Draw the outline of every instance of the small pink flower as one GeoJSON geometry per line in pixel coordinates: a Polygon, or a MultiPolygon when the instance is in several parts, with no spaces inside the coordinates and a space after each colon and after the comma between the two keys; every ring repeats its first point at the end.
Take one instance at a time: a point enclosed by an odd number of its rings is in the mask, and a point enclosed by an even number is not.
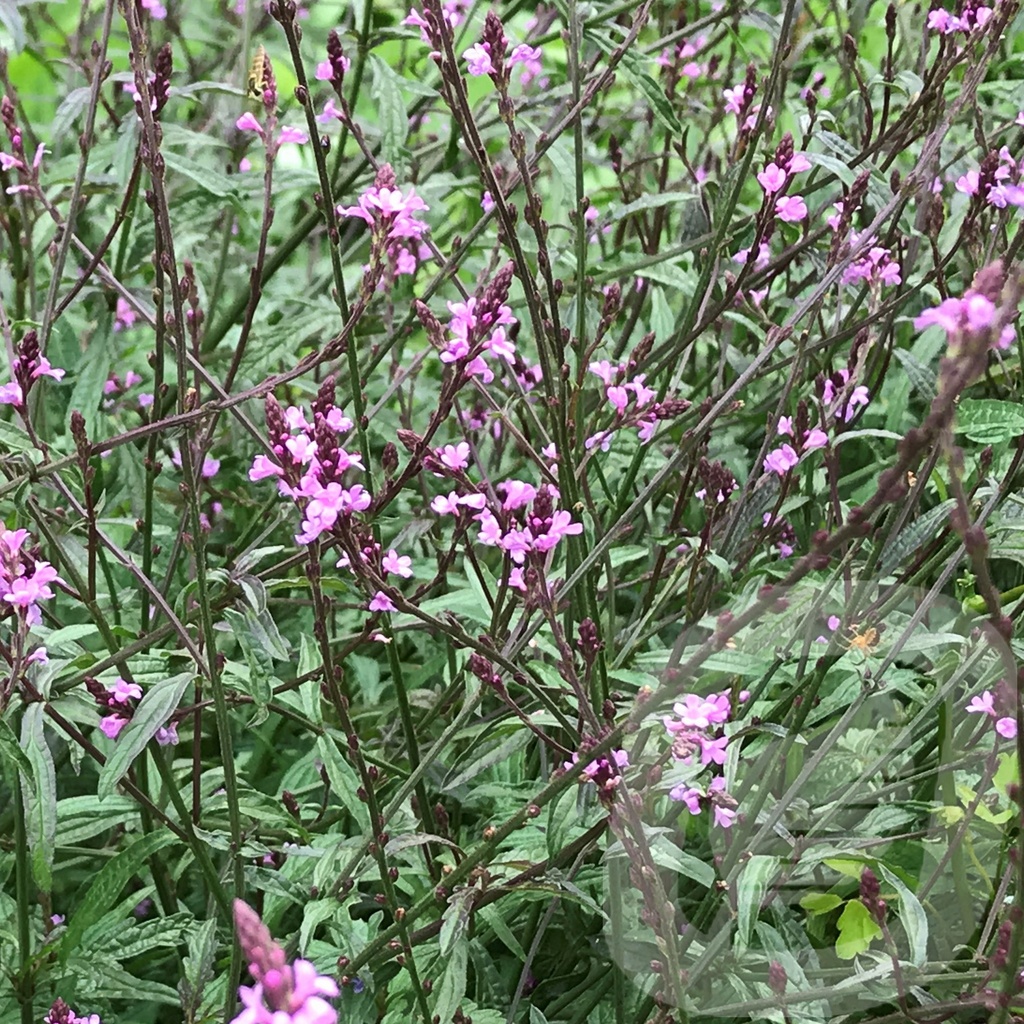
{"type": "Polygon", "coordinates": [[[463,57],[467,62],[469,73],[473,76],[479,76],[487,74],[493,74],[495,70],[490,55],[488,43],[476,43],[463,52],[463,57]]]}
{"type": "Polygon", "coordinates": [[[281,127],[279,138],[279,143],[294,143],[302,145],[309,141],[308,133],[304,129],[285,125],[281,127]]]}
{"type": "Polygon", "coordinates": [[[1002,717],[997,720],[995,727],[998,734],[1005,739],[1014,739],[1017,735],[1017,722],[1015,717],[1002,717]]]}
{"type": "Polygon", "coordinates": [[[464,470],[469,466],[470,448],[467,442],[460,442],[456,445],[447,445],[436,452],[442,464],[453,470],[464,470]]]}
{"type": "Polygon", "coordinates": [[[773,161],[766,166],[764,170],[757,175],[757,180],[761,185],[766,195],[771,195],[780,190],[784,187],[786,179],[786,172],[780,168],[773,161]]]}
{"type": "Polygon", "coordinates": [[[780,447],[771,451],[764,460],[764,468],[766,472],[774,472],[783,477],[790,470],[797,465],[799,458],[790,444],[785,444],[780,447]]]}
{"type": "Polygon", "coordinates": [[[702,792],[698,789],[681,784],[672,788],[669,793],[670,799],[684,803],[691,814],[696,815],[700,813],[701,807],[702,792]]]}
{"type": "Polygon", "coordinates": [[[109,739],[116,739],[119,734],[130,720],[116,713],[101,718],[100,725],[101,730],[109,739]]]}
{"type": "Polygon", "coordinates": [[[798,196],[781,196],[776,203],[776,213],[780,220],[789,223],[799,222],[807,217],[808,211],[803,197],[798,196]]]}
{"type": "Polygon", "coordinates": [[[391,549],[382,559],[382,567],[385,572],[398,575],[404,578],[409,578],[413,576],[412,563],[411,556],[399,556],[395,550],[391,549]]]}
{"type": "Polygon", "coordinates": [[[368,610],[372,612],[395,612],[396,608],[389,596],[381,591],[377,591],[369,603],[368,610]]]}
{"type": "Polygon", "coordinates": [[[980,695],[974,696],[965,710],[969,713],[981,713],[993,717],[996,715],[994,704],[994,696],[991,691],[986,690],[980,695]]]}
{"type": "Polygon", "coordinates": [[[112,687],[108,688],[111,698],[116,702],[122,704],[127,704],[130,699],[140,699],[142,696],[142,689],[138,684],[126,682],[124,679],[118,678],[112,687]]]}
{"type": "Polygon", "coordinates": [[[241,131],[253,131],[262,136],[264,135],[264,130],[262,126],[256,118],[251,112],[246,112],[237,119],[236,124],[236,128],[241,131]]]}

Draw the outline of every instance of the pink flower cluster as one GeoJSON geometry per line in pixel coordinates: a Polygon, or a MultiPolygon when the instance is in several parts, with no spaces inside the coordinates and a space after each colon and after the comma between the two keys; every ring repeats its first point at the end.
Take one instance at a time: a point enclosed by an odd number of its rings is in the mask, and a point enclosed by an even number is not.
{"type": "MultiPolygon", "coordinates": [[[[467,6],[466,0],[444,0],[442,7],[443,16],[453,30],[464,20],[467,6]]],[[[408,15],[402,20],[401,24],[419,29],[422,41],[428,44],[432,43],[428,31],[429,23],[417,9],[410,8],[408,15]]]]}
{"type": "MultiPolygon", "coordinates": [[[[308,133],[303,129],[282,124],[277,134],[272,140],[275,151],[283,144],[292,143],[303,145],[309,141],[308,133]]],[[[252,112],[246,112],[236,120],[236,128],[241,131],[254,132],[264,139],[267,137],[265,129],[252,112]]]]}
{"type": "Polygon", "coordinates": [[[40,377],[47,376],[58,381],[62,380],[66,371],[52,366],[47,358],[40,352],[36,330],[29,330],[18,344],[17,353],[12,364],[12,379],[9,383],[0,385],[0,405],[7,404],[19,409],[24,409],[26,397],[40,377]]]}
{"type": "Polygon", "coordinates": [[[679,74],[684,78],[694,80],[708,73],[708,64],[700,64],[692,59],[707,43],[707,37],[702,35],[691,41],[684,41],[676,46],[674,50],[669,48],[663,49],[661,53],[656,59],[656,63],[661,67],[670,68],[676,65],[681,65],[679,74]]]}
{"type": "Polygon", "coordinates": [[[102,1024],[100,1016],[95,1013],[79,1016],[59,997],[54,1002],[46,1015],[42,1018],[43,1024],[102,1024]]]}
{"type": "MultiPolygon", "coordinates": [[[[805,431],[802,439],[794,439],[796,447],[788,443],[784,443],[768,453],[763,463],[764,470],[783,476],[797,465],[802,453],[824,447],[829,443],[828,435],[821,428],[815,427],[805,431]]],[[[795,430],[792,418],[783,416],[779,420],[777,428],[779,436],[793,436],[795,430]]]]}
{"type": "MultiPolygon", "coordinates": [[[[913,320],[914,326],[918,331],[933,325],[941,326],[951,339],[961,332],[976,334],[989,330],[997,322],[997,309],[991,299],[969,288],[961,298],[949,297],[937,306],[926,309],[913,320]]],[[[1016,335],[1012,325],[1008,324],[1001,329],[999,336],[994,342],[994,347],[1006,350],[1013,342],[1016,335]]]]}
{"type": "MultiPolygon", "coordinates": [[[[855,416],[858,409],[869,404],[870,400],[870,395],[865,385],[856,385],[839,405],[835,413],[836,418],[841,418],[845,423],[849,423],[855,416]]],[[[830,406],[845,394],[845,389],[850,379],[850,371],[845,368],[841,368],[823,382],[822,400],[826,407],[830,406]]]]}
{"type": "MultiPolygon", "coordinates": [[[[269,396],[267,402],[267,418],[275,461],[264,455],[256,455],[248,475],[253,482],[276,476],[280,493],[293,499],[302,507],[304,518],[295,542],[308,545],[333,527],[340,517],[364,511],[371,505],[371,495],[360,485],[343,486],[343,478],[350,470],[365,471],[360,454],[351,454],[339,445],[339,438],[352,429],[354,423],[331,401],[321,401],[319,396],[312,409],[312,422],[307,420],[302,409],[292,405],[284,410],[269,396]]],[[[334,383],[331,379],[330,388],[332,395],[334,383]]]]}
{"type": "Polygon", "coordinates": [[[774,208],[776,216],[784,222],[797,222],[806,218],[808,212],[803,196],[782,194],[788,185],[791,175],[811,169],[811,162],[801,153],[781,153],[776,154],[776,160],[770,162],[756,177],[764,192],[766,201],[770,201],[772,197],[776,197],[774,208]]]}
{"type": "Polygon", "coordinates": [[[464,507],[479,511],[473,518],[479,525],[477,539],[480,544],[497,548],[505,553],[513,563],[509,575],[509,586],[522,591],[527,590],[524,572],[528,560],[541,569],[546,556],[564,537],[583,533],[583,525],[573,521],[569,511],[555,508],[558,492],[551,485],[542,485],[539,489],[524,481],[509,480],[497,485],[496,489],[503,497],[499,506],[492,507],[483,493],[458,494],[454,490],[446,496],[437,496],[431,503],[431,509],[439,515],[459,515],[464,507]]]}
{"type": "MultiPolygon", "coordinates": [[[[683,765],[692,765],[694,755],[699,753],[701,766],[724,765],[729,740],[722,728],[731,716],[731,702],[727,693],[713,694],[706,697],[688,693],[673,706],[674,715],[663,717],[663,723],[672,741],[672,757],[683,765]]],[[[670,790],[669,796],[672,800],[684,802],[691,814],[699,814],[704,806],[710,805],[713,810],[714,823],[721,828],[730,828],[736,816],[736,801],[726,793],[724,776],[715,776],[705,790],[688,783],[681,783],[670,790]]],[[[745,691],[739,695],[742,702],[748,695],[745,691]]]]}
{"type": "MultiPolygon", "coordinates": [[[[622,769],[630,766],[627,751],[615,748],[609,755],[603,755],[585,765],[580,772],[580,781],[594,784],[603,798],[610,798],[622,779],[622,769]]],[[[579,753],[573,753],[571,760],[563,762],[563,769],[567,772],[576,770],[580,761],[579,753]]]]}
{"type": "Polygon", "coordinates": [[[300,959],[288,965],[283,949],[275,942],[255,911],[241,900],[236,900],[234,906],[236,926],[243,955],[249,960],[249,971],[256,983],[251,987],[239,986],[239,996],[244,1008],[230,1024],[336,1024],[337,1012],[327,999],[338,996],[339,990],[336,982],[328,976],[321,976],[310,961],[300,959]]]}
{"type": "Polygon", "coordinates": [[[516,348],[506,328],[513,328],[518,322],[507,305],[500,303],[494,313],[479,314],[479,300],[470,296],[465,302],[447,302],[448,308],[452,315],[448,328],[451,338],[440,356],[442,362],[448,364],[461,364],[466,375],[470,377],[478,377],[487,385],[494,380],[495,374],[484,357],[500,360],[511,366],[516,361],[516,348]]]}
{"type": "MultiPolygon", "coordinates": [[[[48,584],[64,582],[49,562],[36,560],[25,549],[25,543],[30,536],[26,529],[5,530],[0,533],[0,594],[7,609],[13,609],[29,628],[40,624],[42,620],[39,602],[52,599],[55,595],[48,584]]],[[[45,656],[36,660],[45,660],[45,656]]]]}
{"type": "MultiPolygon", "coordinates": [[[[901,267],[892,257],[890,250],[883,247],[872,245],[865,255],[851,263],[843,272],[842,283],[849,284],[863,281],[874,288],[901,284],[901,267]]],[[[844,204],[841,200],[834,204],[836,213],[826,218],[827,225],[835,232],[841,227],[844,204]]],[[[850,232],[848,242],[851,247],[857,247],[864,239],[856,232],[850,232]]],[[[876,239],[870,238],[868,244],[873,243],[876,239]]]]}
{"type": "Polygon", "coordinates": [[[980,713],[994,720],[994,728],[998,735],[1005,739],[1014,739],[1017,735],[1017,719],[1011,688],[1002,684],[994,695],[991,690],[986,690],[979,696],[974,696],[965,709],[968,713],[980,713]]]}
{"type": "MultiPolygon", "coordinates": [[[[101,711],[106,711],[100,722],[100,730],[110,739],[116,739],[134,715],[137,701],[141,699],[143,694],[142,688],[136,683],[127,681],[118,677],[110,687],[91,677],[86,677],[85,681],[86,687],[101,711]]],[[[165,746],[178,744],[177,724],[170,721],[156,732],[155,737],[160,745],[165,746]]]]}
{"type": "Polygon", "coordinates": [[[969,0],[963,6],[960,16],[955,16],[943,8],[937,8],[930,11],[927,20],[927,26],[929,30],[945,35],[961,32],[968,34],[974,30],[983,28],[990,19],[993,13],[993,8],[976,4],[969,0]]]}
{"type": "Polygon", "coordinates": [[[384,163],[378,172],[375,184],[369,187],[359,198],[356,205],[351,207],[337,206],[338,216],[357,217],[365,221],[373,231],[375,239],[386,249],[395,274],[415,274],[417,260],[430,256],[429,248],[421,244],[422,237],[429,231],[429,224],[415,216],[430,209],[411,185],[406,193],[394,186],[394,176],[390,165],[384,163]]]}
{"type": "Polygon", "coordinates": [[[1008,147],[1004,146],[998,153],[992,152],[982,162],[979,168],[969,170],[955,181],[955,188],[958,192],[974,197],[982,197],[987,204],[998,209],[1004,209],[1008,206],[1024,207],[1024,187],[1020,186],[1021,167],[1011,156],[1008,147]]]}

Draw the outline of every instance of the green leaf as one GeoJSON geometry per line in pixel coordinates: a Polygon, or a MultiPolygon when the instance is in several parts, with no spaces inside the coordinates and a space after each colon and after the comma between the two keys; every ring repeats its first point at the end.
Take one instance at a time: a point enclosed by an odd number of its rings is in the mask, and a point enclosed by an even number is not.
{"type": "Polygon", "coordinates": [[[10,725],[4,720],[0,719],[0,757],[4,758],[27,778],[30,786],[35,787],[35,777],[32,763],[19,744],[18,739],[10,725]]]}
{"type": "Polygon", "coordinates": [[[344,805],[363,829],[369,829],[369,816],[367,808],[357,795],[357,790],[360,784],[355,771],[343,756],[331,735],[325,734],[317,738],[317,747],[320,758],[323,762],[333,789],[344,805]]]}
{"type": "Polygon", "coordinates": [[[451,1021],[465,994],[468,956],[468,937],[463,933],[453,945],[447,957],[440,983],[436,988],[437,993],[433,1010],[434,1014],[444,1024],[451,1021]]]}
{"type": "MultiPolygon", "coordinates": [[[[671,135],[679,137],[682,133],[682,126],[665,93],[655,80],[644,70],[641,60],[635,52],[627,49],[622,55],[617,69],[628,80],[640,90],[647,99],[656,118],[671,135]]],[[[609,56],[618,46],[606,33],[586,30],[583,36],[609,56]]]]}
{"type": "Polygon", "coordinates": [[[55,844],[57,811],[56,781],[53,758],[46,740],[43,718],[44,708],[42,703],[34,702],[27,707],[23,715],[20,746],[32,768],[30,774],[22,773],[20,778],[33,875],[39,888],[46,892],[50,891],[55,844]]]}
{"type": "Polygon", "coordinates": [[[669,205],[697,202],[698,197],[690,193],[675,191],[660,193],[650,193],[632,202],[614,207],[608,217],[609,222],[615,222],[640,211],[659,208],[669,205]]]}
{"type": "Polygon", "coordinates": [[[812,916],[829,913],[844,902],[842,898],[833,893],[809,893],[800,899],[800,906],[812,916]]]}
{"type": "Polygon", "coordinates": [[[87,353],[83,354],[76,367],[76,379],[70,401],[70,409],[79,411],[84,416],[87,436],[92,440],[96,438],[100,420],[100,404],[103,394],[103,387],[109,377],[112,363],[111,356],[105,334],[101,331],[91,342],[87,353]]]}
{"type": "Polygon", "coordinates": [[[161,681],[150,687],[143,697],[128,725],[117,739],[114,748],[100,772],[97,788],[97,794],[101,800],[113,793],[117,785],[127,772],[136,758],[143,750],[159,729],[164,726],[178,705],[185,690],[195,677],[193,673],[183,673],[161,681]]]}
{"type": "Polygon", "coordinates": [[[227,198],[237,204],[239,199],[235,184],[231,178],[226,175],[216,172],[193,158],[175,153],[168,149],[162,150],[167,168],[190,179],[204,191],[218,198],[227,198]]]}
{"type": "Polygon", "coordinates": [[[910,351],[896,348],[893,353],[901,363],[910,383],[922,398],[929,402],[935,398],[937,393],[937,378],[935,372],[929,367],[920,362],[910,351]]]}
{"type": "Polygon", "coordinates": [[[402,151],[407,138],[409,122],[408,113],[402,91],[402,80],[386,62],[374,53],[369,58],[373,71],[371,95],[376,102],[378,124],[381,134],[382,159],[400,169],[402,151]]]}
{"type": "Polygon", "coordinates": [[[450,954],[456,943],[464,941],[468,934],[471,917],[472,905],[478,891],[471,887],[465,887],[457,890],[449,897],[448,906],[443,913],[439,941],[440,956],[445,957],[450,954]]]}
{"type": "Polygon", "coordinates": [[[904,527],[884,548],[879,564],[880,575],[886,576],[922,547],[934,539],[939,530],[948,520],[950,511],[955,505],[955,499],[948,499],[924,513],[915,520],[904,527]]]}
{"type": "MultiPolygon", "coordinates": [[[[0,0],[0,22],[6,29],[11,41],[10,48],[15,55],[19,53],[24,49],[26,38],[24,22],[18,9],[18,4],[13,0],[0,0]]],[[[4,45],[1,41],[0,45],[4,45]]]]}
{"type": "Polygon", "coordinates": [[[499,736],[497,740],[483,745],[484,749],[470,764],[456,773],[450,772],[441,785],[442,792],[449,792],[468,782],[491,767],[506,760],[514,753],[526,746],[530,735],[525,729],[519,729],[504,739],[499,736]]]}
{"type": "Polygon", "coordinates": [[[1024,411],[1018,403],[988,399],[963,399],[959,405],[956,420],[955,432],[965,434],[969,439],[981,444],[996,444],[1014,439],[1024,433],[1024,411]]]}
{"type": "Polygon", "coordinates": [[[737,882],[736,898],[737,902],[737,924],[736,947],[737,953],[747,950],[769,883],[778,870],[779,858],[765,855],[753,855],[744,865],[737,882]]]}
{"type": "Polygon", "coordinates": [[[929,929],[927,916],[922,905],[916,896],[903,881],[879,860],[877,866],[879,872],[887,883],[894,888],[899,898],[899,916],[910,945],[910,960],[917,967],[922,967],[926,960],[929,929]]]}
{"type": "Polygon", "coordinates": [[[178,992],[181,998],[182,1007],[186,1012],[185,1020],[192,1020],[201,1002],[205,987],[214,977],[214,960],[217,948],[216,935],[216,919],[210,918],[200,924],[190,937],[188,943],[189,955],[183,959],[183,976],[178,985],[178,992]]]}
{"type": "Polygon", "coordinates": [[[835,946],[837,956],[841,959],[850,960],[868,949],[872,941],[882,936],[882,930],[858,897],[848,901],[836,924],[840,933],[835,946]]]}
{"type": "Polygon", "coordinates": [[[137,874],[147,859],[157,851],[177,841],[173,833],[163,831],[150,833],[139,838],[106,863],[95,876],[83,900],[73,914],[60,943],[60,958],[62,963],[66,963],[70,954],[78,950],[86,930],[99,921],[115,902],[128,881],[137,874]]]}

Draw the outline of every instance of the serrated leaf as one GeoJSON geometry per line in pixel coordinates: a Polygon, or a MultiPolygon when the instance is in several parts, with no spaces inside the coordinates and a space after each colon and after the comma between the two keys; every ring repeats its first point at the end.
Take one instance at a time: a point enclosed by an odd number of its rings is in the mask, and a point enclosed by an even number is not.
{"type": "Polygon", "coordinates": [[[18,5],[12,0],[0,0],[0,23],[6,28],[11,40],[10,48],[15,56],[24,49],[26,38],[24,22],[18,9],[18,5]]]}
{"type": "Polygon", "coordinates": [[[955,425],[956,432],[964,434],[971,440],[981,444],[996,444],[1016,438],[1024,433],[1024,410],[1016,403],[991,399],[963,399],[958,407],[955,425]]]}
{"type": "Polygon", "coordinates": [[[369,829],[369,815],[365,804],[358,798],[357,791],[360,784],[355,771],[344,758],[336,743],[330,735],[324,734],[317,738],[317,747],[319,755],[325,766],[332,788],[344,805],[363,829],[369,829]]]}
{"type": "Polygon", "coordinates": [[[879,571],[883,576],[887,575],[904,562],[907,558],[933,539],[948,519],[950,511],[955,505],[955,499],[948,499],[924,513],[915,520],[905,526],[884,548],[879,563],[879,571]]]}
{"type": "Polygon", "coordinates": [[[456,772],[453,768],[441,785],[441,792],[449,792],[468,782],[489,768],[505,760],[528,743],[530,734],[524,729],[520,729],[503,739],[486,745],[483,752],[471,761],[469,765],[456,772]]]}
{"type": "Polygon", "coordinates": [[[779,859],[775,856],[761,855],[753,855],[744,865],[736,884],[737,923],[736,950],[739,954],[748,948],[753,931],[761,909],[761,904],[767,892],[768,885],[778,870],[779,859]]]}
{"type": "Polygon", "coordinates": [[[402,80],[386,62],[375,54],[370,54],[369,58],[373,71],[371,95],[376,102],[377,115],[381,136],[382,159],[400,168],[402,150],[407,139],[409,122],[407,109],[402,92],[402,80]]]}
{"type": "Polygon", "coordinates": [[[60,961],[66,963],[70,954],[78,950],[86,930],[98,921],[116,901],[125,885],[136,875],[149,857],[163,848],[177,841],[173,833],[165,831],[150,833],[139,838],[105,863],[93,879],[84,898],[72,915],[60,942],[60,961]]]}
{"type": "Polygon", "coordinates": [[[868,949],[874,940],[882,937],[881,929],[859,898],[855,898],[848,901],[837,922],[839,933],[835,948],[837,956],[844,960],[850,960],[868,949]]]}
{"type": "Polygon", "coordinates": [[[180,155],[167,148],[162,151],[167,168],[190,179],[204,191],[218,198],[227,198],[238,204],[239,199],[235,184],[230,177],[212,170],[200,162],[184,155],[180,155]]]}
{"type": "Polygon", "coordinates": [[[29,782],[30,786],[34,787],[35,783],[34,769],[31,762],[19,744],[17,736],[5,720],[0,719],[0,756],[7,760],[14,768],[25,776],[29,782]]]}
{"type": "Polygon", "coordinates": [[[76,367],[76,378],[70,401],[70,409],[80,411],[84,418],[87,436],[91,439],[96,439],[100,420],[100,404],[103,394],[103,388],[110,375],[111,365],[111,356],[105,334],[101,332],[91,342],[88,352],[83,354],[76,367]]]}
{"type": "Polygon", "coordinates": [[[44,708],[42,703],[34,702],[26,707],[22,720],[20,747],[32,767],[31,773],[19,775],[24,806],[26,831],[30,850],[33,876],[41,890],[49,892],[51,884],[56,832],[57,800],[55,771],[52,755],[46,740],[43,718],[44,708]]]}
{"type": "Polygon", "coordinates": [[[903,881],[882,862],[878,860],[877,869],[888,885],[892,886],[899,898],[899,916],[910,945],[910,961],[917,967],[922,967],[926,959],[929,928],[926,912],[916,896],[903,881]]]}
{"type": "Polygon", "coordinates": [[[910,351],[896,348],[893,353],[901,363],[910,383],[922,398],[929,402],[935,398],[937,393],[937,378],[935,372],[929,367],[920,362],[910,351]]]}
{"type": "Polygon", "coordinates": [[[692,194],[676,191],[647,194],[632,202],[614,207],[608,217],[609,222],[615,222],[640,211],[659,208],[670,205],[699,202],[698,197],[692,194]]]}
{"type": "Polygon", "coordinates": [[[449,898],[447,907],[443,913],[439,941],[439,950],[442,957],[448,956],[458,941],[464,941],[468,934],[472,907],[477,891],[469,886],[455,891],[449,898]]]}
{"type": "Polygon", "coordinates": [[[465,995],[468,954],[468,937],[463,933],[454,944],[448,955],[440,982],[436,987],[437,993],[433,1009],[434,1016],[438,1017],[441,1022],[450,1022],[465,995]]]}
{"type": "Polygon", "coordinates": [[[183,673],[158,682],[147,690],[128,725],[116,740],[114,748],[100,772],[97,788],[97,794],[101,800],[113,793],[117,785],[158,730],[164,726],[178,705],[185,690],[195,677],[193,673],[183,673]]]}
{"type": "Polygon", "coordinates": [[[216,937],[216,920],[212,918],[202,922],[189,938],[188,945],[189,952],[183,961],[183,976],[177,985],[182,1007],[186,1012],[186,1020],[192,1020],[202,1000],[202,996],[206,986],[214,978],[214,960],[217,948],[216,937]]]}

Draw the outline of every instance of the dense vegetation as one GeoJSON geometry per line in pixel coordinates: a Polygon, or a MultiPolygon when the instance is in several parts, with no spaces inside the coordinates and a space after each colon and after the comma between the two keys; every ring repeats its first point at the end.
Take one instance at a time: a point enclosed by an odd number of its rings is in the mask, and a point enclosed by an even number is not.
{"type": "Polygon", "coordinates": [[[126,1022],[643,1024],[647,1021],[1008,1020],[1024,1013],[1024,843],[1017,635],[1024,607],[1024,336],[1020,335],[1024,21],[1015,0],[929,9],[923,2],[555,1],[551,6],[357,3],[0,0],[0,327],[9,366],[0,407],[0,1024],[126,1022]]]}

